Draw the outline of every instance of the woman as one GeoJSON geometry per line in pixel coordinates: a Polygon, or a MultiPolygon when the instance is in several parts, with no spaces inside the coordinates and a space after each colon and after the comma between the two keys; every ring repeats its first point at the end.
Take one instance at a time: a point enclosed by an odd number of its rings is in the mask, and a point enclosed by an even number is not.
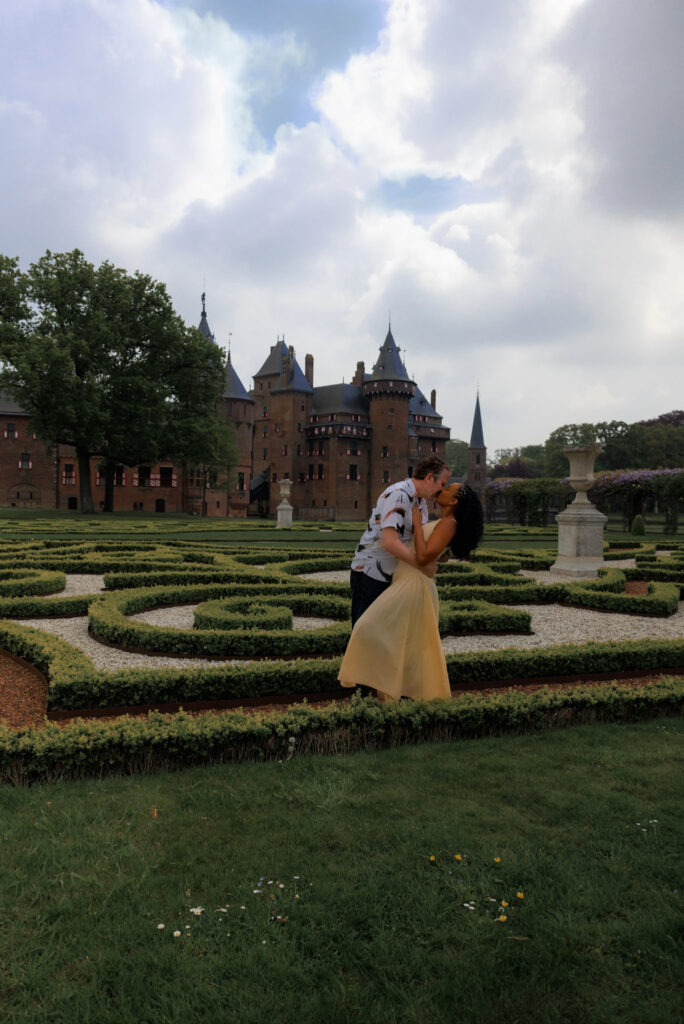
{"type": "Polygon", "coordinates": [[[483,526],[482,508],[476,494],[466,485],[454,484],[441,491],[436,500],[440,508],[440,518],[422,526],[420,510],[415,505],[412,511],[414,528],[415,564],[399,562],[390,587],[380,595],[359,619],[354,628],[340,669],[339,682],[347,687],[363,684],[374,687],[380,700],[397,699],[402,696],[424,700],[450,697],[450,689],[444,654],[439,633],[439,603],[435,581],[420,571],[420,566],[443,557],[449,548],[456,558],[466,558],[479,542],[483,526]]]}

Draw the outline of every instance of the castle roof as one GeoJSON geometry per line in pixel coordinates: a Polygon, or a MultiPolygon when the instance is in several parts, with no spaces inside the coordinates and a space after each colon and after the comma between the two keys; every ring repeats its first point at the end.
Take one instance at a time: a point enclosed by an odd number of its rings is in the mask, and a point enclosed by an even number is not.
{"type": "Polygon", "coordinates": [[[348,383],[330,385],[314,388],[312,412],[317,415],[327,415],[335,413],[348,414],[360,414],[367,418],[368,412],[368,401],[364,396],[360,386],[348,383]]]}
{"type": "Polygon", "coordinates": [[[368,381],[381,380],[410,380],[408,374],[399,354],[399,349],[389,328],[386,338],[380,349],[379,356],[370,375],[364,378],[368,381]]]}
{"type": "Polygon", "coordinates": [[[442,420],[442,418],[416,385],[416,390],[414,395],[409,402],[409,417],[414,416],[425,416],[436,419],[442,420]]]}
{"type": "Polygon", "coordinates": [[[223,396],[224,398],[235,399],[246,401],[253,401],[253,398],[248,394],[234,368],[232,364],[230,352],[227,357],[227,375],[226,384],[223,396]]]}
{"type": "Polygon", "coordinates": [[[483,449],[486,447],[483,434],[479,397],[479,392],[477,396],[472,430],[469,447],[473,449],[483,449]]]}
{"type": "Polygon", "coordinates": [[[288,367],[287,378],[285,384],[278,384],[271,389],[271,393],[290,391],[313,393],[314,389],[301,369],[294,356],[290,357],[286,348],[285,352],[288,358],[288,367]]]}
{"type": "Polygon", "coordinates": [[[29,413],[18,405],[13,399],[4,392],[0,392],[0,415],[29,415],[29,413]]]}
{"type": "Polygon", "coordinates": [[[257,377],[271,375],[280,375],[282,367],[282,359],[288,355],[288,349],[283,340],[278,339],[277,341],[270,349],[269,355],[259,371],[253,376],[257,377]]]}
{"type": "Polygon", "coordinates": [[[209,340],[214,341],[214,336],[209,327],[207,318],[205,302],[206,304],[206,293],[203,292],[201,297],[202,303],[202,311],[198,328],[209,340]]]}

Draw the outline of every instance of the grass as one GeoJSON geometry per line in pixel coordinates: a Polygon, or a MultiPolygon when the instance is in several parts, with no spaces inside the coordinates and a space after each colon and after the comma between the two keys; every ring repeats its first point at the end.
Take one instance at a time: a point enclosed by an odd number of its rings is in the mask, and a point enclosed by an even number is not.
{"type": "Polygon", "coordinates": [[[576,1024],[676,1024],[681,1021],[681,789],[684,721],[666,719],[627,726],[596,726],[564,731],[279,763],[199,768],[169,774],[0,790],[0,1017],[9,1024],[20,1022],[150,1024],[202,1021],[248,1024],[434,1022],[576,1024]]]}

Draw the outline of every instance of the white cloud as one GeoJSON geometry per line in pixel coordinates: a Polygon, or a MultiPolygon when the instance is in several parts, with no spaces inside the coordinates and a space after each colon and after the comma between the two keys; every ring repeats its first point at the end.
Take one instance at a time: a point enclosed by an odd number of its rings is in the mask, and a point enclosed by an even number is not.
{"type": "Polygon", "coordinates": [[[224,19],[148,0],[26,0],[6,11],[0,67],[0,120],[9,158],[0,170],[5,251],[29,261],[45,251],[82,247],[91,260],[109,259],[165,280],[182,315],[195,322],[206,276],[210,323],[221,343],[233,331],[233,361],[247,387],[278,333],[315,359],[318,384],[351,378],[358,359],[373,364],[391,311],[393,331],[423,392],[438,389],[438,407],[456,436],[469,438],[477,383],[480,387],[485,436],[492,449],[542,441],[554,427],[575,419],[644,418],[681,405],[683,319],[680,170],[684,148],[674,88],[681,75],[676,48],[682,9],[677,0],[650,5],[618,0],[489,0],[391,0],[377,46],[309,84],[312,93],[291,100],[314,114],[309,124],[288,124],[289,91],[309,65],[303,7],[290,28],[270,35],[241,34],[224,19]],[[383,182],[420,180],[420,176],[468,186],[439,192],[446,205],[431,213],[406,210],[383,202],[383,182]],[[259,135],[255,110],[285,111],[272,140],[259,135]]]}

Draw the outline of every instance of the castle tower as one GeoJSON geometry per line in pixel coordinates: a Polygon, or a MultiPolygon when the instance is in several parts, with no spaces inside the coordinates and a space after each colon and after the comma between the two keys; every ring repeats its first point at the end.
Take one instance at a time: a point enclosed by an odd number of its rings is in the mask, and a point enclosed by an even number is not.
{"type": "MultiPolygon", "coordinates": [[[[286,346],[284,337],[272,345],[268,357],[254,378],[253,396],[255,404],[254,423],[253,500],[260,502],[260,507],[269,514],[273,515],[280,499],[277,485],[281,479],[290,479],[294,484],[290,499],[296,510],[303,499],[299,484],[306,481],[306,428],[311,412],[313,393],[313,357],[307,354],[304,373],[295,357],[294,347],[286,346]]],[[[324,479],[325,471],[316,464],[316,478],[324,479]]]]}
{"type": "MultiPolygon", "coordinates": [[[[212,514],[229,516],[246,517],[249,498],[249,484],[252,473],[252,450],[254,411],[254,400],[249,396],[233,366],[229,347],[227,355],[227,368],[226,383],[219,407],[219,415],[234,428],[237,446],[237,461],[230,473],[230,477],[220,480],[218,473],[215,483],[211,480],[208,490],[191,469],[185,481],[185,503],[188,511],[200,511],[203,500],[212,514]]],[[[206,293],[201,293],[202,310],[198,329],[214,343],[215,337],[209,326],[206,309],[206,293]]]]}
{"type": "Polygon", "coordinates": [[[468,462],[466,482],[478,495],[482,502],[484,498],[484,491],[486,484],[486,448],[484,440],[478,390],[470,442],[468,449],[468,462]]]}
{"type": "Polygon", "coordinates": [[[231,477],[228,486],[228,504],[227,515],[246,518],[249,500],[249,485],[252,475],[252,459],[254,412],[254,401],[246,391],[232,364],[230,347],[227,354],[227,378],[221,405],[221,410],[227,421],[232,424],[235,431],[237,446],[237,462],[231,473],[231,477]]]}
{"type": "Polygon", "coordinates": [[[404,479],[408,476],[407,440],[409,433],[409,405],[416,392],[416,385],[409,378],[390,328],[371,373],[362,384],[363,395],[368,400],[371,432],[369,467],[369,494],[377,496],[387,484],[404,479]]]}

